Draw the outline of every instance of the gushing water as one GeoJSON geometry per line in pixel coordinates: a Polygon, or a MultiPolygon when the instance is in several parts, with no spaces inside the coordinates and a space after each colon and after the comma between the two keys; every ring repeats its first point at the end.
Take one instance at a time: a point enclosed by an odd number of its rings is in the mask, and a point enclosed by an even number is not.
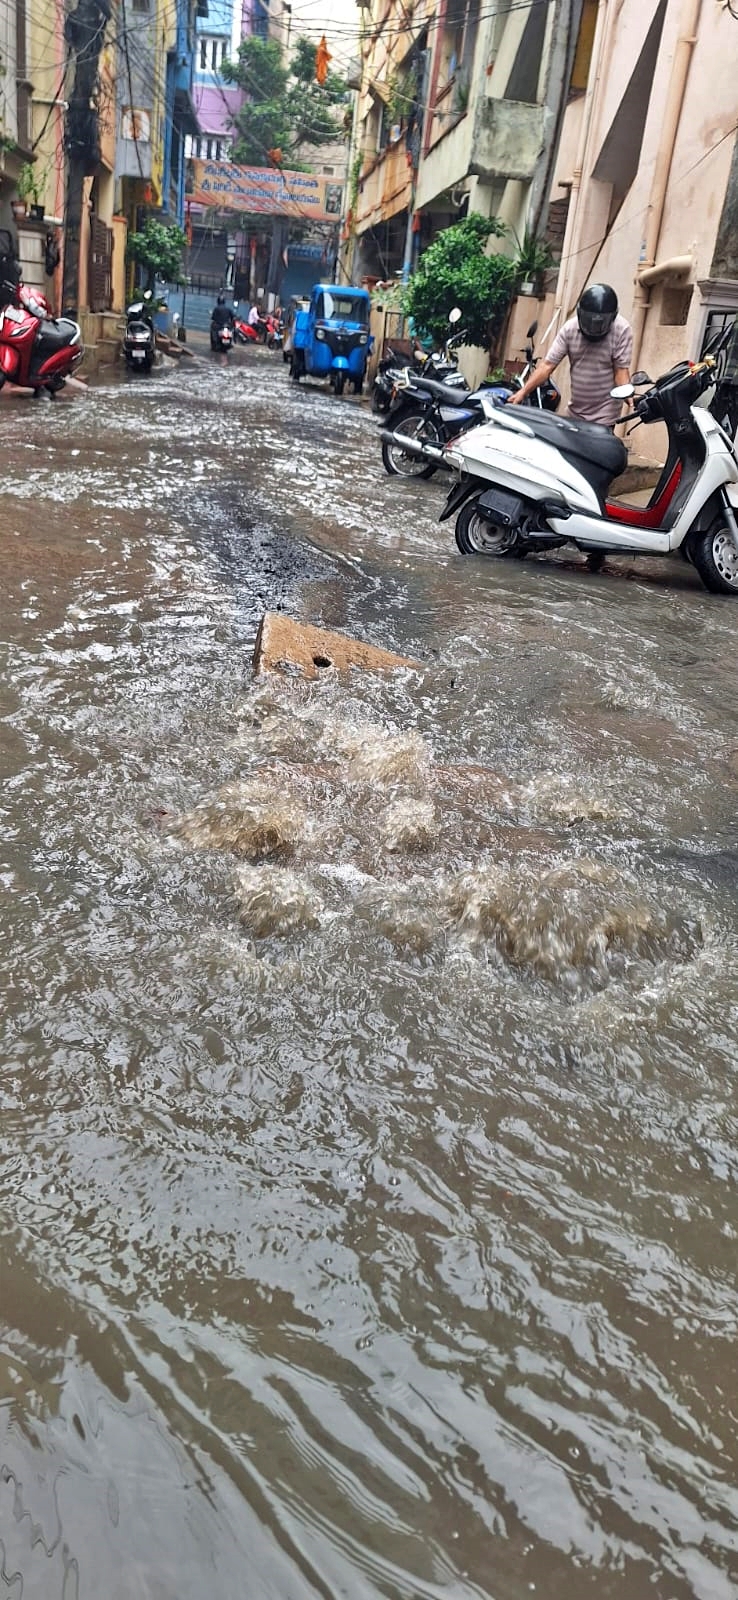
{"type": "Polygon", "coordinates": [[[596,579],[575,560],[461,561],[438,521],[439,488],[384,478],[372,422],[359,405],[288,385],[280,365],[247,356],[34,409],[4,401],[2,673],[0,677],[0,877],[5,892],[0,1131],[0,1582],[12,1600],[234,1600],[529,1600],[735,1600],[738,1515],[735,1389],[738,1002],[736,998],[736,611],[708,599],[685,566],[613,563],[596,579]],[[382,680],[250,683],[249,656],[262,610],[279,607],[414,657],[422,669],[382,680]]]}

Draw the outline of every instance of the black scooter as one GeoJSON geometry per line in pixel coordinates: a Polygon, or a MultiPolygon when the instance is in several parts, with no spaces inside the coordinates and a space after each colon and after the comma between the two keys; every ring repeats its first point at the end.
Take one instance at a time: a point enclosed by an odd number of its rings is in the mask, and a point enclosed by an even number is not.
{"type": "Polygon", "coordinates": [[[150,372],[154,363],[156,350],[151,291],[146,291],[141,300],[131,303],[126,312],[126,327],[123,340],[123,352],[128,369],[150,372]]]}
{"type": "Polygon", "coordinates": [[[210,330],[210,345],[213,352],[229,354],[233,347],[234,339],[234,327],[230,324],[218,325],[211,321],[210,330]]]}

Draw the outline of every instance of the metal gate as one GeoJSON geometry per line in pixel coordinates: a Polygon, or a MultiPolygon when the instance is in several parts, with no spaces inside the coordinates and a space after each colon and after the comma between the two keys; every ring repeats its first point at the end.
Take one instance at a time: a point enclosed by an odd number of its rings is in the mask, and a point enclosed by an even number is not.
{"type": "Polygon", "coordinates": [[[90,219],[90,239],[88,285],[90,311],[99,312],[110,310],[112,301],[112,267],[113,233],[102,220],[92,215],[90,219]]]}

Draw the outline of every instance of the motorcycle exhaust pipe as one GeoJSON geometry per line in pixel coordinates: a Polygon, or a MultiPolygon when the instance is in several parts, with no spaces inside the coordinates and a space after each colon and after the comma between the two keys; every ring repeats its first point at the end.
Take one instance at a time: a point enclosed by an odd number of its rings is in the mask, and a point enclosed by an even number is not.
{"type": "Polygon", "coordinates": [[[426,442],[422,442],[399,433],[384,429],[380,433],[380,439],[382,443],[396,445],[407,454],[445,464],[445,457],[443,449],[426,442]]]}

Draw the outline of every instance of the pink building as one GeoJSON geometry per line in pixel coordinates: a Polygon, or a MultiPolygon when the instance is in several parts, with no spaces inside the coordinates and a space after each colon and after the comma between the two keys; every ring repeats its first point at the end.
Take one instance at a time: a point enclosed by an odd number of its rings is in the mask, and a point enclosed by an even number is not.
{"type": "Polygon", "coordinates": [[[255,31],[252,0],[209,0],[208,16],[198,20],[198,28],[193,99],[201,131],[200,136],[192,142],[188,154],[214,160],[226,159],[229,155],[233,120],[243,102],[243,93],[225,82],[222,75],[222,61],[235,56],[241,39],[255,31]]]}

